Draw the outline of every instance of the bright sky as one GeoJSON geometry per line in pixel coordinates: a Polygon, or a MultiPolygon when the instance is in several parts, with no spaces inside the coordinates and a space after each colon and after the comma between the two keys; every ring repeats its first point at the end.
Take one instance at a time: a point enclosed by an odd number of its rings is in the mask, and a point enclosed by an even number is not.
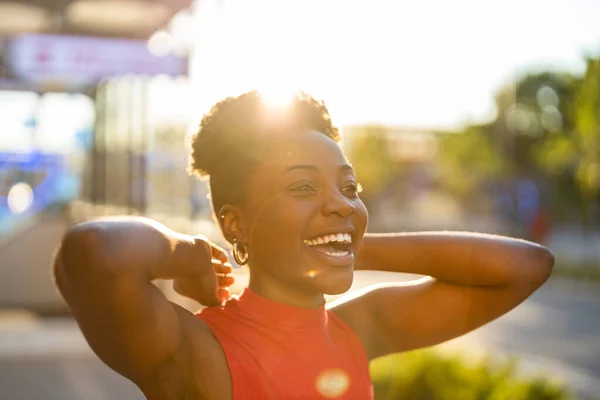
{"type": "Polygon", "coordinates": [[[594,0],[420,0],[416,1],[368,0],[198,0],[197,25],[198,48],[190,70],[203,108],[227,95],[234,95],[256,87],[300,87],[325,101],[337,125],[373,122],[420,127],[447,127],[473,120],[484,120],[493,116],[493,93],[517,72],[542,67],[582,71],[584,54],[600,55],[600,0],[594,0]]]}

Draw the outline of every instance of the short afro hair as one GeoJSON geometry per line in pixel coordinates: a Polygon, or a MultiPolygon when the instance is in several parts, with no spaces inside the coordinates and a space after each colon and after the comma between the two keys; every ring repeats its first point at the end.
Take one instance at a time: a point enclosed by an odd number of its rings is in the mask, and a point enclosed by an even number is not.
{"type": "Polygon", "coordinates": [[[247,182],[262,158],[272,137],[269,133],[277,133],[293,129],[318,131],[338,143],[341,138],[340,132],[332,123],[329,112],[324,103],[303,92],[296,93],[287,107],[281,110],[268,107],[259,91],[251,91],[236,97],[229,97],[215,104],[202,119],[198,131],[190,137],[191,149],[188,172],[203,178],[208,177],[213,210],[216,217],[224,204],[242,205],[245,198],[247,182]]]}

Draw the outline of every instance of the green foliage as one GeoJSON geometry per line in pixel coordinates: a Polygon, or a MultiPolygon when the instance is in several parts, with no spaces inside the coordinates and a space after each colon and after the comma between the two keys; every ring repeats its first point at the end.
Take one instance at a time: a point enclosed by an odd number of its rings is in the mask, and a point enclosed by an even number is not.
{"type": "Polygon", "coordinates": [[[576,144],[578,150],[576,179],[584,195],[593,195],[597,193],[600,188],[600,59],[588,60],[588,67],[578,91],[575,103],[575,129],[572,136],[576,144]]]}
{"type": "Polygon", "coordinates": [[[548,173],[552,175],[556,175],[561,174],[564,170],[572,167],[577,151],[572,140],[568,136],[563,133],[560,133],[552,136],[541,142],[532,150],[532,155],[539,165],[548,173]]]}
{"type": "Polygon", "coordinates": [[[553,211],[568,215],[567,209],[580,210],[582,221],[592,221],[597,218],[600,195],[600,59],[588,59],[586,73],[580,78],[567,73],[545,72],[525,75],[501,88],[496,95],[497,117],[488,125],[470,126],[455,134],[441,135],[440,152],[441,174],[447,187],[462,198],[469,194],[476,193],[481,184],[498,177],[515,178],[522,176],[534,177],[544,183],[551,196],[547,197],[553,203],[549,204],[553,211]]]}
{"type": "Polygon", "coordinates": [[[506,163],[495,149],[488,134],[482,127],[472,125],[459,134],[448,133],[439,135],[440,139],[439,153],[440,161],[444,167],[440,169],[440,175],[446,186],[459,196],[463,196],[476,189],[479,184],[495,177],[500,177],[508,168],[506,163]]]}
{"type": "MultiPolygon", "coordinates": [[[[521,173],[533,174],[543,167],[548,167],[543,161],[549,149],[538,149],[547,136],[555,139],[557,130],[571,126],[571,119],[567,116],[573,94],[575,78],[567,74],[545,72],[525,76],[516,82],[512,82],[501,88],[496,96],[497,116],[494,121],[486,125],[472,125],[455,134],[440,134],[441,143],[439,147],[441,167],[440,171],[445,185],[454,193],[463,198],[471,194],[476,193],[481,184],[497,178],[513,177],[521,173]]],[[[573,151],[567,142],[567,148],[552,149],[556,154],[562,156],[562,165],[569,164],[573,151]]],[[[556,163],[550,168],[560,168],[556,163]]]]}
{"type": "Polygon", "coordinates": [[[532,153],[538,144],[558,132],[571,130],[572,123],[572,99],[576,89],[577,79],[571,75],[551,72],[524,75],[518,81],[510,83],[500,90],[496,97],[497,111],[497,116],[490,126],[489,130],[498,146],[498,150],[506,159],[511,161],[514,171],[529,173],[535,172],[538,168],[532,153]]]}
{"type": "Polygon", "coordinates": [[[394,156],[390,142],[387,137],[385,128],[375,125],[357,128],[350,132],[351,142],[348,147],[348,156],[354,167],[357,172],[358,178],[364,189],[364,197],[368,198],[374,193],[378,192],[387,186],[397,173],[399,169],[399,165],[394,156]]]}
{"type": "Polygon", "coordinates": [[[577,189],[581,205],[583,221],[595,221],[600,191],[600,59],[588,59],[586,72],[583,77],[573,85],[573,95],[564,100],[570,101],[566,116],[573,122],[560,132],[555,133],[546,137],[537,144],[532,156],[550,177],[564,176],[565,170],[577,189]]]}
{"type": "MultiPolygon", "coordinates": [[[[561,222],[561,218],[572,218],[574,209],[578,212],[582,221],[596,221],[600,211],[600,77],[600,58],[588,60],[586,73],[580,78],[570,74],[549,71],[525,75],[501,88],[496,95],[497,117],[488,124],[468,126],[458,132],[438,133],[437,181],[459,199],[469,204],[478,204],[470,200],[481,200],[485,192],[480,189],[495,181],[509,182],[522,177],[532,178],[543,187],[543,207],[550,207],[554,222],[561,222]]],[[[379,126],[367,126],[354,129],[350,134],[351,141],[347,149],[350,160],[354,164],[364,189],[363,198],[366,203],[377,201],[377,195],[392,185],[402,190],[402,178],[414,167],[397,159],[393,142],[388,139],[386,128],[379,126]]]]}
{"type": "Polygon", "coordinates": [[[589,59],[585,76],[574,86],[574,95],[572,96],[568,113],[573,122],[571,127],[546,138],[538,144],[533,156],[547,173],[554,175],[562,173],[566,168],[572,171],[573,178],[579,188],[582,195],[594,195],[600,189],[600,59],[589,59]]]}
{"type": "Polygon", "coordinates": [[[399,400],[403,399],[420,400],[566,400],[573,399],[567,391],[558,384],[542,377],[523,377],[518,374],[516,361],[499,362],[486,359],[475,362],[469,362],[457,355],[443,355],[432,350],[420,350],[406,353],[390,355],[371,362],[371,372],[375,389],[375,399],[380,400],[399,400]]]}

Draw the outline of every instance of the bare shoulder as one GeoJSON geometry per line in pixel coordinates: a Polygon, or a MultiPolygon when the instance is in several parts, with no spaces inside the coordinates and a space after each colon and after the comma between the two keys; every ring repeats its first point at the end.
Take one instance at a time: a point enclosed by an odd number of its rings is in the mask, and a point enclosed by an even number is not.
{"type": "Polygon", "coordinates": [[[218,400],[232,398],[231,377],[223,349],[208,325],[197,316],[178,306],[174,306],[178,315],[182,329],[183,338],[180,346],[175,353],[160,366],[155,373],[139,386],[149,400],[185,400],[189,399],[218,400]]]}

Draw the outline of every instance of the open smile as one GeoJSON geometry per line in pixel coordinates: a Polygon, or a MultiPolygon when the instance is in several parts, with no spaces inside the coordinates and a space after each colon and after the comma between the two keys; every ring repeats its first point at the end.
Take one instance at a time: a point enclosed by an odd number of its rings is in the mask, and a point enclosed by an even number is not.
{"type": "Polygon", "coordinates": [[[333,234],[328,234],[313,238],[304,242],[311,254],[316,258],[329,265],[340,266],[346,267],[351,266],[354,260],[354,254],[352,246],[352,236],[348,233],[335,233],[333,234]]]}

